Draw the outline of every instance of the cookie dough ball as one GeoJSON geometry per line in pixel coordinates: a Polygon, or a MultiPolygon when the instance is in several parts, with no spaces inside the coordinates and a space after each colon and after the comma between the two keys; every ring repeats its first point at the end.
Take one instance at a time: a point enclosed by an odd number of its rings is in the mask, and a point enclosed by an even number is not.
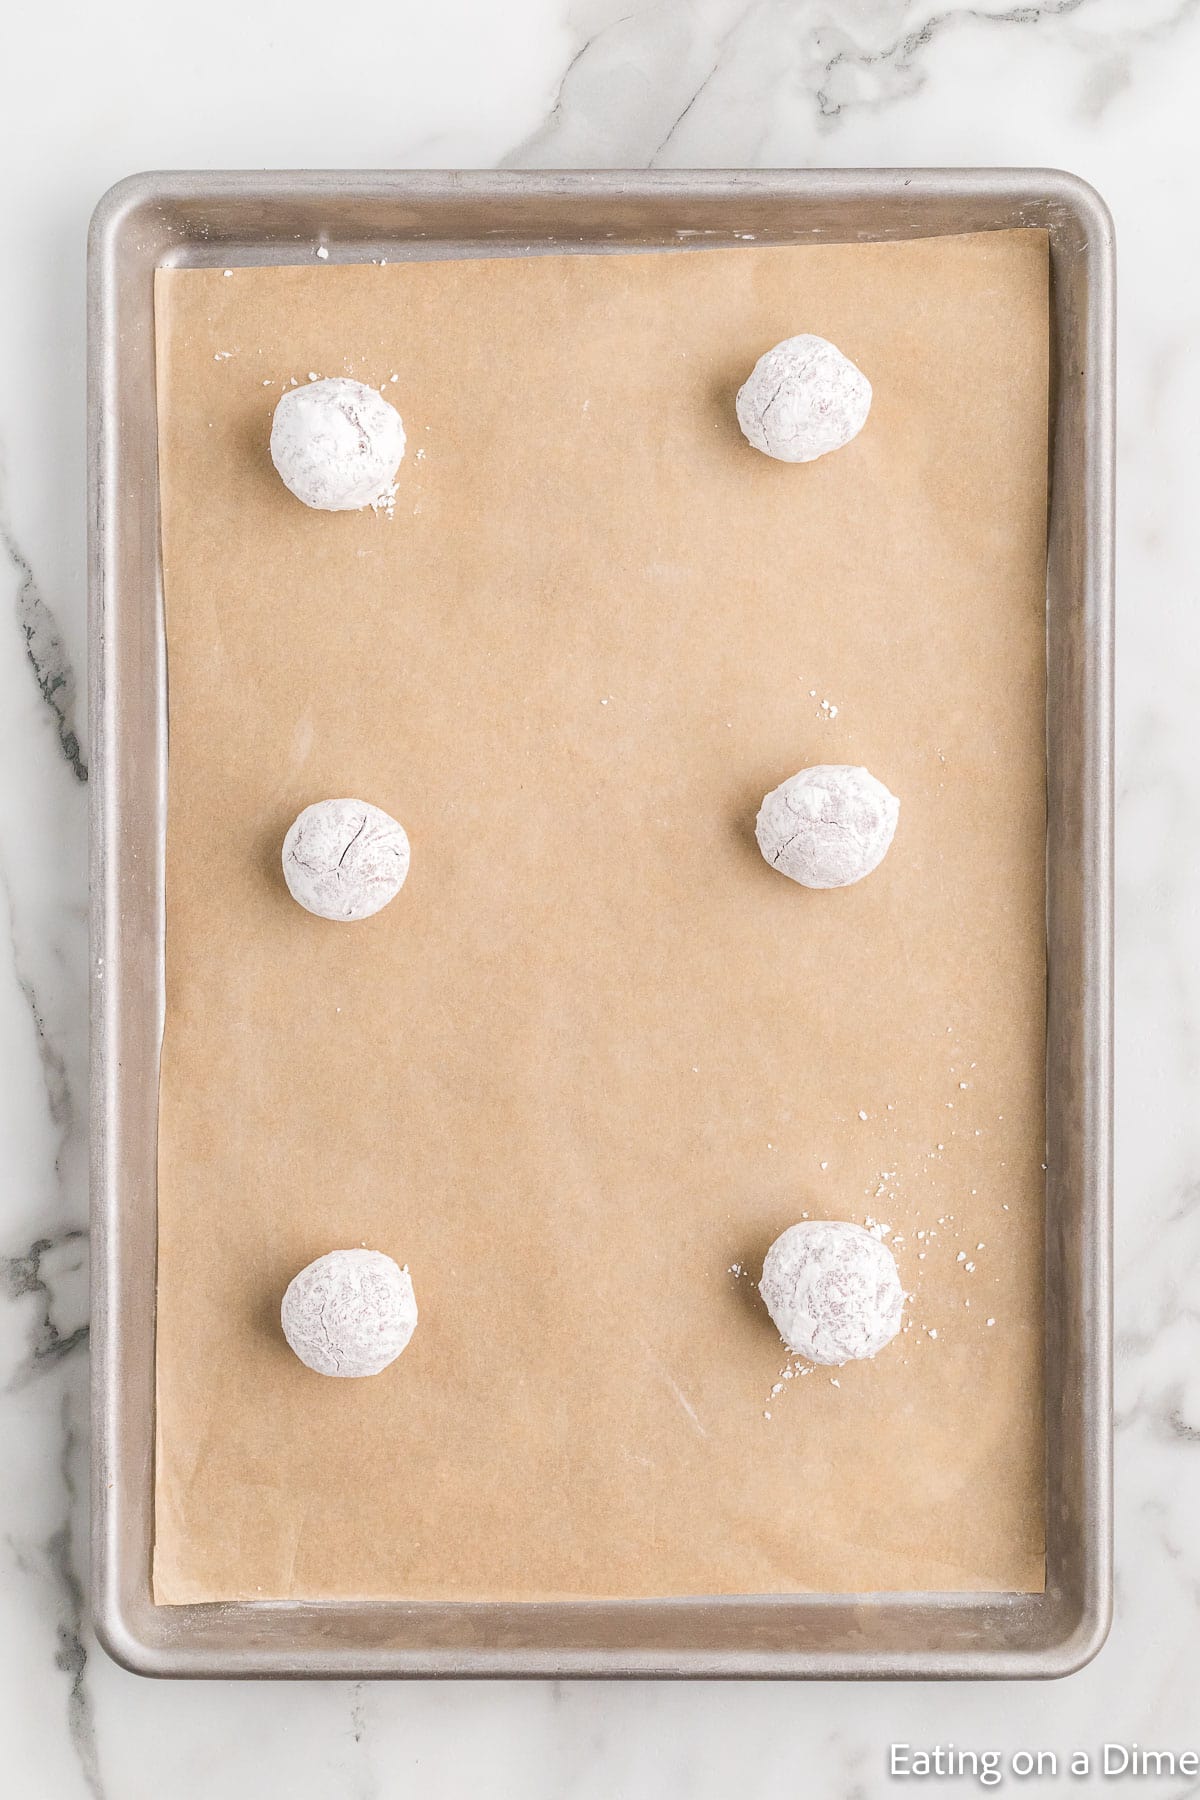
{"type": "Polygon", "coordinates": [[[736,398],[736,410],[741,429],[751,445],[771,457],[789,463],[806,463],[844,446],[856,436],[866,422],[872,398],[871,384],[863,373],[831,343],[817,335],[805,334],[785,340],[761,356],[736,398]]]}
{"type": "Polygon", "coordinates": [[[339,512],[389,504],[394,494],[394,479],[405,450],[405,435],[400,415],[376,390],[351,379],[329,378],[285,391],[275,409],[270,444],[273,464],[287,488],[308,507],[339,512]]]}
{"type": "Polygon", "coordinates": [[[411,849],[404,829],[384,811],[368,803],[352,799],[330,799],[305,807],[287,832],[281,853],[284,878],[292,897],[309,912],[326,919],[344,921],[363,920],[378,912],[399,893],[408,873],[411,849]]]}
{"type": "Polygon", "coordinates": [[[765,796],[756,819],[756,838],[764,859],[780,872],[804,886],[819,890],[855,884],[873,871],[883,859],[893,839],[899,814],[899,800],[863,767],[847,765],[816,765],[797,773],[765,796]]]}
{"type": "Polygon", "coordinates": [[[895,1337],[901,1323],[904,1296],[895,1259],[888,1247],[860,1226],[847,1222],[802,1221],[783,1232],[766,1254],[759,1292],[788,1350],[816,1364],[831,1365],[873,1356],[895,1337]]]}
{"type": "Polygon", "coordinates": [[[333,1251],[313,1261],[292,1279],[282,1299],[281,1321],[285,1339],[300,1361],[318,1374],[342,1377],[364,1377],[379,1373],[403,1352],[415,1329],[418,1313],[409,1272],[382,1252],[358,1248],[333,1251]]]}

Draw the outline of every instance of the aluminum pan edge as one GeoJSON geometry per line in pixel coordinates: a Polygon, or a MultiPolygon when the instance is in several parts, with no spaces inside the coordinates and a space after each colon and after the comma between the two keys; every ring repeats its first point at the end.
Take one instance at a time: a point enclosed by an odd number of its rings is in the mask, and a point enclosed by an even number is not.
{"type": "Polygon", "coordinates": [[[141,174],[116,185],[96,208],[89,241],[88,333],[90,678],[92,777],[93,1604],[97,1636],[118,1662],[139,1673],[182,1676],[370,1676],[1043,1677],[1070,1674],[1099,1651],[1111,1618],[1112,555],[1114,254],[1111,219],[1095,191],[1070,174],[1032,169],[571,173],[241,172],[141,174]],[[154,1607],[147,1573],[152,1513],[153,1117],[161,1011],[161,868],[133,855],[161,827],[165,689],[160,623],[145,616],[147,592],[159,601],[150,273],[161,262],[309,261],[317,238],[348,261],[403,241],[419,254],[518,254],[538,238],[543,250],[604,249],[726,242],[755,221],[760,242],[848,241],[1033,224],[1050,229],[1058,389],[1047,583],[1052,681],[1058,642],[1074,712],[1070,741],[1050,739],[1051,809],[1057,793],[1074,856],[1053,858],[1047,890],[1052,949],[1049,1042],[1074,1059],[1072,1105],[1059,1120],[1066,1185],[1047,1205],[1048,1375],[1051,1476],[1047,1493],[1048,1583],[1046,1596],[815,1596],[509,1605],[284,1604],[154,1607]],[[154,1051],[137,1094],[130,1050],[154,1051]],[[138,697],[130,664],[154,692],[138,697]],[[1071,926],[1056,958],[1054,929],[1071,926]]]}

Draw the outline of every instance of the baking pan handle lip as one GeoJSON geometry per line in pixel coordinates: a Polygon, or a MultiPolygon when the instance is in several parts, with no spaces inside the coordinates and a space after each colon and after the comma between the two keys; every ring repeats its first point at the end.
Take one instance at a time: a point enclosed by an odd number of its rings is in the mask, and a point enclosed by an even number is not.
{"type": "Polygon", "coordinates": [[[1113,1623],[1114,1610],[1112,1593],[1110,1587],[1091,1613],[1084,1618],[1074,1641],[1076,1653],[1076,1659],[1070,1672],[1079,1672],[1097,1657],[1107,1643],[1113,1623]]]}
{"type": "Polygon", "coordinates": [[[131,212],[147,203],[163,197],[164,184],[169,178],[158,172],[144,171],[122,177],[105,191],[97,202],[90,218],[87,237],[89,263],[96,259],[131,212]]]}
{"type": "Polygon", "coordinates": [[[174,1672],[157,1647],[138,1635],[127,1617],[103,1569],[92,1581],[93,1616],[92,1625],[97,1642],[111,1660],[128,1673],[144,1677],[159,1678],[174,1672]]]}
{"type": "Polygon", "coordinates": [[[1068,207],[1084,226],[1111,245],[1116,233],[1112,215],[1101,193],[1083,177],[1062,168],[1012,165],[946,167],[932,164],[821,169],[799,165],[755,169],[719,168],[692,171],[619,169],[609,167],[525,170],[470,169],[372,169],[142,170],[122,177],[105,191],[96,204],[89,226],[89,247],[94,251],[137,207],[195,195],[201,184],[205,192],[239,194],[251,180],[260,194],[287,191],[300,181],[318,189],[377,188],[402,181],[432,194],[478,184],[494,191],[575,188],[585,192],[610,182],[666,190],[685,180],[689,191],[760,188],[800,178],[819,188],[847,193],[867,187],[877,192],[880,182],[895,182],[897,193],[935,183],[940,188],[970,189],[1004,182],[1030,199],[1053,199],[1068,207]]]}
{"type": "Polygon", "coordinates": [[[328,1656],[314,1661],[308,1653],[235,1656],[192,1648],[183,1643],[149,1644],[110,1618],[94,1621],[97,1641],[112,1660],[131,1675],[158,1680],[486,1681],[491,1679],[581,1681],[754,1681],[947,1682],[1040,1681],[1064,1679],[1082,1670],[1104,1645],[1111,1620],[1107,1612],[1077,1629],[1061,1645],[1014,1652],[980,1670],[975,1653],[952,1653],[933,1668],[927,1654],[847,1656],[729,1655],[717,1662],[699,1651],[693,1655],[652,1654],[631,1659],[605,1651],[476,1657],[462,1652],[416,1652],[383,1659],[352,1653],[331,1662],[328,1656]]]}
{"type": "Polygon", "coordinates": [[[1039,1666],[1033,1673],[1040,1679],[1063,1679],[1079,1673],[1096,1658],[1108,1640],[1113,1622],[1113,1605],[1111,1585],[1106,1572],[1103,1588],[1085,1602],[1072,1629],[1064,1635],[1059,1643],[1049,1646],[1038,1656],[1039,1666]]]}
{"type": "Polygon", "coordinates": [[[1048,167],[1021,172],[1045,183],[1046,196],[1069,208],[1088,232],[1089,239],[1097,242],[1110,252],[1115,248],[1116,230],[1114,218],[1106,200],[1096,187],[1082,176],[1062,168],[1048,167]]]}

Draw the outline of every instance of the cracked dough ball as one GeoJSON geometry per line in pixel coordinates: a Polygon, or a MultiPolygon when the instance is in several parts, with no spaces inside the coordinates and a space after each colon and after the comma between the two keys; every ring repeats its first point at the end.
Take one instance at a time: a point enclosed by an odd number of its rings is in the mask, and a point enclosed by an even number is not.
{"type": "Polygon", "coordinates": [[[883,859],[893,839],[899,814],[900,801],[863,767],[847,765],[816,765],[797,773],[765,796],[756,819],[756,839],[766,861],[791,879],[809,888],[828,889],[851,885],[871,873],[883,859]]]}
{"type": "Polygon", "coordinates": [[[785,340],[761,356],[735,399],[740,428],[751,445],[771,457],[789,463],[806,463],[844,446],[856,436],[866,422],[872,398],[871,384],[863,373],[831,343],[818,336],[807,334],[785,340]]]}
{"type": "Polygon", "coordinates": [[[282,853],[284,879],[293,898],[309,912],[326,919],[345,921],[364,920],[381,910],[402,888],[410,865],[410,846],[404,829],[384,811],[368,803],[352,799],[331,799],[312,804],[301,812],[285,836],[282,853]]]}
{"type": "Polygon", "coordinates": [[[790,1351],[816,1364],[830,1365],[873,1356],[895,1337],[901,1325],[904,1296],[894,1256],[886,1245],[856,1223],[804,1221],[785,1230],[766,1254],[759,1290],[768,1312],[790,1351]]]}
{"type": "Polygon", "coordinates": [[[395,475],[405,451],[405,435],[400,415],[376,390],[349,378],[330,378],[285,391],[275,409],[270,441],[271,460],[285,485],[301,502],[314,509],[338,511],[390,505],[395,491],[395,475]]]}
{"type": "Polygon", "coordinates": [[[318,1374],[341,1377],[364,1377],[379,1373],[402,1353],[414,1332],[418,1316],[412,1283],[407,1270],[381,1252],[358,1248],[333,1251],[313,1261],[292,1279],[282,1299],[281,1321],[285,1339],[300,1361],[318,1374]]]}

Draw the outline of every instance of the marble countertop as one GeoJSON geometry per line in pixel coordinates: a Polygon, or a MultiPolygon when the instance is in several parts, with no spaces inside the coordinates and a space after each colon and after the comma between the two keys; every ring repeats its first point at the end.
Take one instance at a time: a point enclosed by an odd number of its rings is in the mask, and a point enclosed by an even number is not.
{"type": "MultiPolygon", "coordinates": [[[[214,1],[185,28],[175,9],[122,0],[99,7],[25,8],[8,29],[0,188],[0,1090],[4,1167],[0,1228],[0,1789],[22,1800],[228,1800],[488,1794],[490,1800],[726,1800],[731,1793],[838,1800],[905,1790],[886,1774],[889,1743],[1093,1752],[1104,1742],[1200,1750],[1196,1668],[1200,1644],[1200,1105],[1200,797],[1191,714],[1200,690],[1200,617],[1189,560],[1199,471],[1200,353],[1193,342],[1199,0],[983,0],[971,7],[888,0],[448,0],[420,7],[361,0],[335,53],[325,10],[214,1]],[[1117,1613],[1111,1641],[1090,1668],[1062,1683],[1021,1685],[155,1684],[123,1673],[94,1645],[86,1608],[86,812],[83,252],[88,215],[103,188],[144,167],[742,166],[981,163],[1063,165],[1091,179],[1113,206],[1121,249],[1120,593],[1118,738],[1117,1613]]],[[[1147,1776],[1137,1790],[1181,1797],[1194,1781],[1147,1776]]],[[[978,1791],[970,1778],[937,1782],[940,1794],[978,1791]]]]}

